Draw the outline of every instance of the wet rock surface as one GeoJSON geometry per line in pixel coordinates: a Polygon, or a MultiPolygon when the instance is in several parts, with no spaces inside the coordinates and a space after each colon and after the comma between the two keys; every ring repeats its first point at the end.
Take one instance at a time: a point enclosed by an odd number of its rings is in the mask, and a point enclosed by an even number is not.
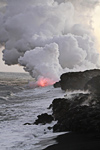
{"type": "Polygon", "coordinates": [[[90,92],[84,92],[73,94],[71,94],[69,98],[67,95],[67,93],[66,92],[65,98],[60,98],[54,99],[52,103],[49,108],[50,109],[52,109],[53,113],[52,115],[45,114],[39,115],[37,121],[36,119],[35,124],[39,124],[40,123],[44,124],[49,123],[53,120],[56,120],[57,122],[53,127],[53,131],[56,132],[71,131],[77,133],[86,133],[84,134],[91,133],[95,133],[100,135],[100,70],[96,69],[92,70],[88,70],[83,72],[72,72],[61,75],[61,81],[55,83],[54,87],[58,87],[61,86],[61,89],[64,90],[72,90],[70,91],[79,90],[86,90],[90,92]]]}
{"type": "Polygon", "coordinates": [[[53,127],[53,131],[55,132],[59,132],[70,131],[77,133],[95,133],[100,134],[100,95],[93,94],[89,93],[79,93],[75,94],[72,94],[70,98],[58,98],[53,100],[52,105],[52,109],[53,113],[52,115],[48,115],[47,113],[39,115],[37,120],[33,123],[37,125],[41,123],[41,124],[45,125],[46,123],[50,123],[54,120],[58,121],[57,122],[53,127]]]}
{"type": "Polygon", "coordinates": [[[88,81],[85,85],[84,89],[86,90],[90,90],[89,91],[94,93],[98,95],[100,95],[100,75],[99,75],[95,77],[94,77],[88,81]]]}
{"type": "Polygon", "coordinates": [[[61,87],[60,81],[58,82],[57,82],[53,85],[55,89],[56,88],[61,87]]]}
{"type": "Polygon", "coordinates": [[[56,138],[57,142],[57,144],[52,145],[46,148],[45,150],[100,150],[100,138],[98,134],[94,133],[86,134],[82,134],[70,132],[71,133],[67,133],[63,135],[61,135],[56,138]]]}
{"type": "Polygon", "coordinates": [[[53,130],[54,132],[71,131],[77,132],[80,133],[92,133],[90,132],[100,133],[100,96],[96,95],[88,94],[82,94],[82,93],[74,97],[69,100],[70,99],[55,99],[53,102],[53,115],[56,121],[57,119],[58,121],[56,125],[54,125],[53,130]]]}
{"type": "Polygon", "coordinates": [[[83,72],[70,72],[62,74],[60,78],[61,80],[53,85],[55,86],[53,87],[61,87],[62,90],[83,90],[86,83],[94,77],[100,75],[100,71],[99,69],[96,69],[92,70],[87,70],[83,72]]]}
{"type": "Polygon", "coordinates": [[[51,123],[54,119],[52,115],[47,115],[49,114],[45,113],[37,116],[39,118],[33,123],[37,125],[41,123],[41,124],[45,125],[47,123],[51,123]]]}

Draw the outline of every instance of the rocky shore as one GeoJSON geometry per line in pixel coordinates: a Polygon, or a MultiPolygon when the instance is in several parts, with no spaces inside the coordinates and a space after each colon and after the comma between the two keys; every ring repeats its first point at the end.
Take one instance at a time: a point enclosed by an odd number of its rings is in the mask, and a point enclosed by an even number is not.
{"type": "Polygon", "coordinates": [[[52,103],[52,107],[53,113],[51,116],[47,114],[43,114],[39,115],[37,120],[36,120],[34,124],[36,124],[36,125],[40,123],[44,125],[44,124],[52,122],[54,120],[58,121],[57,122],[53,127],[53,131],[55,132],[59,132],[72,131],[78,133],[95,133],[99,135],[100,133],[100,95],[90,94],[92,93],[88,93],[82,94],[84,93],[78,93],[80,94],[71,95],[73,96],[68,99],[69,98],[62,98],[54,99],[52,103]]]}
{"type": "Polygon", "coordinates": [[[53,130],[55,132],[70,131],[70,132],[64,135],[59,136],[56,140],[57,140],[58,144],[49,147],[44,150],[62,150],[60,149],[69,150],[99,150],[100,148],[100,70],[89,70],[84,72],[70,73],[63,74],[60,81],[55,84],[54,87],[61,87],[62,90],[68,90],[66,91],[73,90],[88,90],[88,92],[84,93],[71,94],[69,98],[66,94],[66,98],[62,98],[54,99],[52,103],[52,108],[54,120],[57,120],[57,124],[54,125],[53,130]]]}
{"type": "Polygon", "coordinates": [[[100,133],[100,96],[98,95],[87,94],[83,94],[81,93],[70,99],[55,99],[53,102],[53,115],[55,119],[56,120],[58,121],[56,125],[54,125],[53,130],[55,132],[72,131],[79,133],[90,133],[94,132],[96,133],[100,133]]]}
{"type": "Polygon", "coordinates": [[[60,81],[55,83],[54,86],[55,88],[60,87],[61,87],[62,90],[72,90],[70,91],[75,90],[84,90],[86,83],[92,79],[92,78],[100,75],[100,71],[99,69],[95,69],[93,70],[87,70],[83,72],[70,72],[62,74],[60,78],[60,81]]]}
{"type": "Polygon", "coordinates": [[[45,149],[46,150],[100,150],[100,139],[97,135],[96,137],[96,134],[90,133],[92,134],[81,134],[70,132],[72,133],[66,133],[68,134],[61,135],[56,138],[57,144],[53,145],[50,146],[45,149]]]}
{"type": "MultiPolygon", "coordinates": [[[[61,74],[61,79],[59,82],[59,84],[63,90],[88,90],[88,92],[82,93],[84,92],[77,93],[76,91],[76,94],[71,94],[69,98],[66,94],[65,98],[60,98],[54,99],[51,105],[52,110],[53,112],[51,116],[47,114],[43,114],[38,116],[38,118],[35,122],[35,124],[43,123],[42,124],[53,122],[52,121],[52,120],[56,120],[57,122],[53,127],[53,131],[56,132],[70,131],[78,133],[95,133],[100,134],[100,74],[100,70],[94,69],[96,70],[90,70],[82,72],[66,73],[62,75],[61,74]]],[[[57,87],[56,84],[53,86],[57,87]]]]}
{"type": "MultiPolygon", "coordinates": [[[[61,139],[62,143],[64,141],[62,140],[67,141],[70,137],[70,141],[72,138],[73,140],[72,142],[76,141],[76,145],[80,141],[80,136],[81,138],[81,144],[82,142],[83,146],[86,141],[84,142],[85,139],[89,140],[87,141],[89,142],[93,140],[95,147],[96,146],[96,142],[100,149],[100,144],[98,144],[100,141],[100,70],[94,69],[96,70],[89,70],[82,72],[76,72],[66,73],[60,76],[61,80],[53,85],[55,86],[53,87],[61,87],[62,90],[67,91],[65,96],[64,98],[60,98],[54,99],[52,103],[48,109],[52,109],[52,115],[44,114],[39,115],[37,120],[33,123],[37,125],[38,123],[44,124],[49,123],[55,120],[58,122],[53,126],[53,131],[54,132],[63,132],[70,131],[70,133],[64,136],[66,139],[62,138],[64,137],[63,135],[61,139]],[[74,95],[74,93],[69,96],[67,94],[68,91],[74,91],[76,90],[82,90],[78,93],[77,91],[74,95]],[[78,137],[79,141],[77,140],[78,141],[74,140],[78,137]],[[85,92],[81,91],[83,90],[87,91],[85,92]],[[93,137],[93,139],[90,138],[93,137]],[[99,142],[96,141],[98,140],[99,142]]],[[[93,149],[94,146],[90,146],[90,150],[95,150],[95,148],[93,149]]],[[[55,149],[59,150],[60,148],[57,149],[57,145],[56,147],[51,148],[51,150],[55,149]]],[[[72,148],[67,150],[76,150],[73,146],[72,148]]],[[[83,148],[78,149],[77,147],[77,150],[86,150],[83,148]]],[[[50,130],[52,127],[49,127],[50,130]]],[[[49,150],[49,148],[45,149],[49,150]]],[[[90,144],[93,145],[93,143],[90,144]]],[[[65,143],[66,146],[66,142],[65,143]]],[[[96,149],[97,150],[97,146],[96,149]]]]}

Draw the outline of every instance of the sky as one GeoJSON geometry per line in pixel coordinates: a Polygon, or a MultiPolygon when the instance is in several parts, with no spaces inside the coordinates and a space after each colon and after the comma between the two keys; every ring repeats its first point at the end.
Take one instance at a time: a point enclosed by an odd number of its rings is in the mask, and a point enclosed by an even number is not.
{"type": "Polygon", "coordinates": [[[5,65],[3,60],[2,59],[2,49],[4,48],[0,48],[0,72],[25,72],[22,66],[14,65],[11,66],[5,65]]]}
{"type": "Polygon", "coordinates": [[[94,23],[93,24],[95,32],[96,38],[97,36],[97,40],[98,42],[97,47],[100,53],[100,47],[99,49],[100,45],[100,6],[99,6],[97,7],[96,8],[94,14],[94,19],[93,17],[94,23]]]}
{"type": "MultiPolygon", "coordinates": [[[[5,65],[4,61],[2,60],[3,56],[2,52],[3,48],[4,47],[0,47],[0,72],[26,72],[22,69],[24,68],[20,66],[19,68],[19,65],[15,65],[11,66],[5,65]]],[[[5,4],[6,0],[0,0],[0,7],[5,6],[5,4]]]]}
{"type": "MultiPolygon", "coordinates": [[[[3,47],[0,47],[0,72],[25,72],[22,66],[16,65],[9,66],[5,64],[3,60],[2,61],[3,55],[2,53],[3,47]]],[[[0,6],[1,8],[4,4],[5,5],[6,0],[0,0],[0,6]]]]}
{"type": "MultiPolygon", "coordinates": [[[[16,65],[10,65],[12,66],[5,65],[5,63],[2,59],[3,57],[2,52],[2,48],[0,48],[0,72],[26,72],[23,70],[23,66],[24,62],[25,64],[24,57],[28,57],[28,54],[27,54],[22,58],[24,59],[20,59],[20,63],[22,66],[16,65]]],[[[99,20],[100,16],[99,18],[100,14],[100,6],[97,6],[94,12],[93,18],[93,22],[92,22],[95,34],[97,38],[97,45],[96,43],[98,51],[100,53],[99,47],[100,45],[100,21],[99,20]]],[[[1,6],[5,4],[3,2],[7,0],[1,0],[0,3],[1,6]]],[[[55,48],[56,50],[56,46],[58,45],[53,45],[55,48]]],[[[52,48],[52,45],[50,45],[49,48],[52,48]]],[[[44,51],[44,50],[45,49],[41,50],[44,51]]],[[[30,72],[29,68],[28,69],[30,72]]],[[[56,40],[57,42],[57,39],[56,40]]],[[[63,63],[62,64],[63,66],[63,63]]],[[[71,64],[70,65],[71,67],[71,64]]]]}

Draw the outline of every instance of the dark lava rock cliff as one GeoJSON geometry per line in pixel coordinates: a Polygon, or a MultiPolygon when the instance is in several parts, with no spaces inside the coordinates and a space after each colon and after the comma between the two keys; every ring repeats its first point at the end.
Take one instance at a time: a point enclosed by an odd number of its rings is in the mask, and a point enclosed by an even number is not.
{"type": "Polygon", "coordinates": [[[100,135],[100,70],[96,69],[92,70],[88,70],[83,72],[72,72],[61,75],[61,80],[54,85],[56,87],[62,86],[61,87],[61,89],[64,90],[72,90],[70,91],[79,90],[89,90],[89,92],[84,92],[78,93],[78,91],[75,95],[75,93],[70,94],[70,96],[66,95],[64,98],[60,98],[54,99],[51,105],[50,109],[51,109],[51,107],[53,112],[51,116],[47,114],[43,114],[37,117],[39,118],[35,121],[35,124],[42,123],[42,124],[49,123],[53,120],[55,120],[58,122],[54,125],[53,130],[55,132],[70,131],[78,133],[95,133],[100,135]]]}
{"type": "Polygon", "coordinates": [[[99,75],[97,76],[96,76],[91,79],[85,84],[84,89],[85,90],[89,90],[89,91],[98,95],[100,95],[100,75],[99,75]]]}
{"type": "MultiPolygon", "coordinates": [[[[90,92],[85,94],[82,93],[70,96],[72,97],[70,98],[69,99],[66,95],[66,98],[62,98],[54,99],[53,104],[52,102],[53,115],[56,121],[57,120],[58,120],[57,124],[53,127],[54,132],[65,131],[72,131],[80,133],[96,133],[100,134],[100,70],[96,69],[92,70],[88,70],[83,72],[74,72],[66,73],[61,75],[61,79],[59,82],[60,85],[62,90],[72,90],[70,91],[77,90],[87,90],[90,92]]],[[[57,87],[56,85],[55,83],[55,87],[57,87]]]]}
{"type": "Polygon", "coordinates": [[[70,72],[62,74],[60,78],[61,80],[53,85],[55,86],[53,87],[61,87],[62,90],[83,90],[85,86],[86,83],[94,77],[100,75],[100,71],[99,69],[95,69],[93,70],[87,70],[83,72],[70,72]]]}
{"type": "Polygon", "coordinates": [[[53,115],[56,121],[57,120],[58,120],[57,124],[53,127],[54,132],[71,131],[77,132],[80,133],[99,133],[100,135],[100,96],[88,94],[83,94],[81,93],[70,99],[59,98],[54,100],[52,104],[53,108],[53,115]]]}

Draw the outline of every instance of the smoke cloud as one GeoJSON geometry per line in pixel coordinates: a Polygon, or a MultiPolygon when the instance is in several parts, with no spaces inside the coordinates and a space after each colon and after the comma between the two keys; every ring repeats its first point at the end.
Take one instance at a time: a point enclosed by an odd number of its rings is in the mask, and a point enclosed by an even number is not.
{"type": "Polygon", "coordinates": [[[100,67],[99,64],[99,54],[97,51],[95,44],[95,37],[93,32],[92,21],[92,17],[94,8],[99,4],[100,0],[86,0],[88,1],[80,0],[16,0],[4,0],[3,3],[2,8],[0,8],[0,43],[5,45],[5,49],[3,51],[3,59],[5,62],[5,64],[11,65],[18,64],[24,66],[24,69],[37,79],[41,76],[43,77],[52,79],[53,81],[57,81],[62,73],[68,71],[74,71],[90,69],[96,68],[100,67]]]}

